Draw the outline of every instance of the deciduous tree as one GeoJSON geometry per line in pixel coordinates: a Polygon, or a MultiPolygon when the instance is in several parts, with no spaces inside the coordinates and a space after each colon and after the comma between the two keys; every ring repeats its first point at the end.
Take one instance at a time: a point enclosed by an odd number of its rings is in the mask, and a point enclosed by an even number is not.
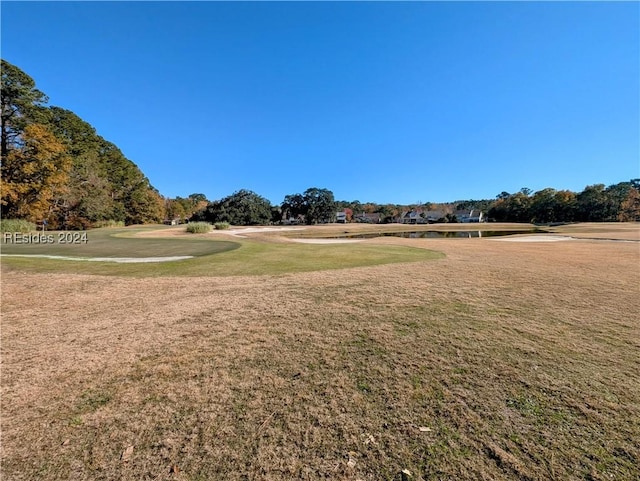
{"type": "Polygon", "coordinates": [[[11,149],[13,144],[18,140],[27,124],[33,121],[34,113],[38,107],[49,101],[45,94],[35,88],[35,81],[23,71],[5,60],[1,60],[1,78],[0,101],[1,108],[0,123],[1,136],[0,143],[0,151],[3,162],[11,149]]]}
{"type": "Polygon", "coordinates": [[[251,191],[245,190],[240,190],[227,197],[217,201],[209,203],[203,214],[202,219],[213,223],[220,222],[227,222],[234,225],[265,225],[271,223],[272,213],[272,206],[268,200],[251,191]]]}
{"type": "Polygon", "coordinates": [[[2,211],[3,217],[12,218],[24,218],[33,222],[53,219],[59,206],[57,202],[68,190],[67,184],[71,161],[63,144],[44,126],[37,124],[31,124],[26,126],[20,136],[20,147],[11,149],[2,163],[2,211]]]}
{"type": "Polygon", "coordinates": [[[282,214],[283,218],[297,218],[301,215],[306,215],[308,206],[303,195],[301,194],[293,194],[285,196],[285,197],[281,206],[282,214]]]}
{"type": "Polygon", "coordinates": [[[303,195],[306,206],[306,212],[305,217],[307,224],[325,223],[335,221],[336,210],[336,206],[333,193],[329,189],[310,188],[305,191],[303,195]]]}
{"type": "Polygon", "coordinates": [[[625,200],[621,203],[621,207],[618,219],[621,221],[626,222],[640,221],[640,192],[637,188],[631,187],[625,200]]]}

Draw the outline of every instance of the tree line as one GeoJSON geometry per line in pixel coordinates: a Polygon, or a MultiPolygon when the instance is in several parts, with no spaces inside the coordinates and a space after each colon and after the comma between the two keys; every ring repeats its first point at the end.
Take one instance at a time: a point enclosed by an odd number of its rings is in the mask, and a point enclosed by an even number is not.
{"type": "Polygon", "coordinates": [[[640,221],[640,179],[633,179],[627,182],[621,182],[607,187],[603,184],[599,184],[587,186],[582,192],[577,193],[566,190],[556,190],[552,188],[545,188],[532,194],[526,187],[513,194],[502,192],[490,205],[487,211],[488,219],[500,222],[529,222],[533,223],[582,222],[640,221]]]}
{"type": "Polygon", "coordinates": [[[533,193],[527,187],[513,194],[504,191],[494,199],[468,200],[439,204],[421,202],[411,205],[366,203],[335,200],[333,192],[325,188],[311,187],[303,192],[287,195],[279,205],[272,205],[269,200],[249,190],[240,190],[219,200],[210,201],[201,193],[191,194],[187,197],[165,198],[158,192],[135,164],[124,156],[117,146],[98,135],[94,128],[71,111],[55,106],[46,106],[48,97],[36,88],[34,80],[16,66],[2,59],[1,118],[1,170],[2,192],[0,203],[0,213],[3,219],[11,218],[48,223],[51,228],[84,229],[110,222],[129,224],[157,223],[163,220],[225,222],[236,225],[261,225],[286,222],[314,224],[334,221],[337,211],[344,211],[349,222],[361,219],[363,213],[378,214],[382,222],[394,222],[405,212],[412,210],[436,210],[442,212],[444,220],[455,222],[455,210],[471,209],[482,210],[490,221],[540,223],[587,221],[595,222],[620,221],[640,221],[640,178],[606,187],[602,184],[588,186],[580,193],[549,188],[533,193]]]}
{"type": "Polygon", "coordinates": [[[213,223],[222,222],[227,222],[234,225],[264,225],[293,220],[310,224],[325,223],[334,221],[338,205],[334,199],[334,195],[329,189],[312,187],[301,193],[287,195],[279,206],[272,205],[269,200],[251,191],[241,190],[217,201],[209,202],[205,208],[194,214],[191,220],[204,221],[213,223]]]}
{"type": "Polygon", "coordinates": [[[1,64],[1,168],[2,194],[0,202],[0,213],[3,218],[25,219],[34,222],[46,222],[53,228],[84,229],[107,221],[134,224],[158,222],[164,219],[165,201],[137,166],[123,155],[117,146],[98,135],[93,127],[69,110],[54,106],[47,107],[48,97],[37,89],[34,80],[22,70],[2,59],[1,64]]]}
{"type": "Polygon", "coordinates": [[[602,184],[587,186],[582,192],[576,193],[571,191],[548,188],[532,193],[530,189],[524,188],[513,194],[503,192],[494,199],[468,200],[437,204],[428,202],[409,205],[365,203],[357,201],[335,201],[333,192],[327,189],[309,188],[305,192],[287,195],[280,205],[273,205],[265,198],[251,191],[241,190],[220,200],[208,203],[204,209],[194,213],[192,219],[211,222],[228,222],[235,225],[262,225],[295,221],[310,224],[333,222],[338,211],[345,212],[347,222],[359,221],[358,214],[369,213],[380,214],[380,220],[385,223],[396,222],[403,213],[413,210],[426,211],[435,210],[442,213],[442,222],[457,222],[455,212],[461,210],[481,210],[491,222],[520,222],[544,224],[570,222],[589,222],[640,221],[640,179],[633,179],[606,187],[602,184]]]}

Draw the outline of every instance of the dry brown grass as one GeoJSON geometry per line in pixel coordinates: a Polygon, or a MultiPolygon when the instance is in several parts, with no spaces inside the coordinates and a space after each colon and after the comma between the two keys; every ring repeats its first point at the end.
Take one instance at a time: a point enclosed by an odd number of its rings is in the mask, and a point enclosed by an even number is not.
{"type": "Polygon", "coordinates": [[[629,222],[625,223],[588,223],[572,224],[549,228],[550,231],[582,238],[603,239],[610,239],[631,240],[640,241],[640,223],[636,222],[629,222]]]}
{"type": "Polygon", "coordinates": [[[636,243],[574,241],[543,244],[498,242],[486,239],[430,240],[386,238],[378,242],[424,246],[447,253],[445,260],[280,276],[139,279],[73,275],[4,273],[2,281],[2,480],[66,479],[83,480],[275,480],[308,479],[367,480],[397,479],[402,468],[410,470],[414,479],[630,480],[640,478],[640,330],[639,251],[636,243]]]}

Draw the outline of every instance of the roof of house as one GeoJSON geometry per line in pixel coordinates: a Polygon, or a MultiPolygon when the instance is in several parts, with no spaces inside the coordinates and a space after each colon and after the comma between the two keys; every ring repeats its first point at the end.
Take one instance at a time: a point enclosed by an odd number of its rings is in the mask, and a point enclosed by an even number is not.
{"type": "Polygon", "coordinates": [[[482,214],[481,210],[475,209],[467,210],[469,209],[465,210],[458,210],[454,212],[455,215],[460,218],[461,217],[480,217],[482,214]]]}
{"type": "Polygon", "coordinates": [[[414,218],[423,217],[429,219],[437,219],[445,217],[445,213],[441,211],[425,210],[419,209],[415,209],[410,211],[406,211],[402,213],[401,218],[414,218]]]}
{"type": "Polygon", "coordinates": [[[430,210],[424,212],[425,218],[432,219],[439,219],[445,217],[445,213],[441,211],[430,210]]]}
{"type": "Polygon", "coordinates": [[[415,210],[407,211],[403,212],[401,216],[403,218],[409,217],[410,218],[415,218],[420,216],[421,211],[417,209],[413,209],[415,210]]]}

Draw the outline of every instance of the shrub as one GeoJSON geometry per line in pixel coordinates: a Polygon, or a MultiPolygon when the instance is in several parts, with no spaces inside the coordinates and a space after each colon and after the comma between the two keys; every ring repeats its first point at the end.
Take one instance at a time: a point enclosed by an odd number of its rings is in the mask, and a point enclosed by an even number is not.
{"type": "Polygon", "coordinates": [[[123,221],[118,221],[110,219],[111,220],[104,220],[95,222],[93,226],[96,228],[103,228],[124,227],[125,225],[123,221]]]}
{"type": "Polygon", "coordinates": [[[29,232],[37,230],[37,226],[33,223],[25,220],[19,219],[2,219],[0,222],[0,232],[29,232]]]}
{"type": "Polygon", "coordinates": [[[230,225],[228,222],[216,222],[214,225],[216,230],[224,230],[229,229],[230,225]]]}
{"type": "Polygon", "coordinates": [[[187,225],[186,230],[187,232],[192,233],[206,233],[210,231],[211,230],[211,226],[212,225],[207,222],[192,222],[187,225]]]}

